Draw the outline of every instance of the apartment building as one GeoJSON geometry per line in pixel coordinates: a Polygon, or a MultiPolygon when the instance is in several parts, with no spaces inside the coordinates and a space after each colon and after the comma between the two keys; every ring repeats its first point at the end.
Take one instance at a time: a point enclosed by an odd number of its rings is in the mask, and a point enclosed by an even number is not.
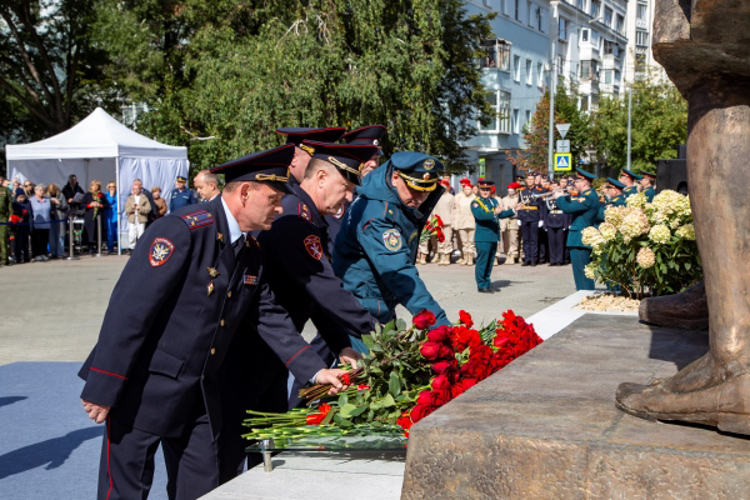
{"type": "Polygon", "coordinates": [[[627,16],[627,30],[628,44],[625,56],[625,81],[630,82],[649,73],[655,78],[660,79],[667,79],[666,74],[660,64],[654,60],[651,48],[655,5],[655,0],[629,0],[627,16]]]}

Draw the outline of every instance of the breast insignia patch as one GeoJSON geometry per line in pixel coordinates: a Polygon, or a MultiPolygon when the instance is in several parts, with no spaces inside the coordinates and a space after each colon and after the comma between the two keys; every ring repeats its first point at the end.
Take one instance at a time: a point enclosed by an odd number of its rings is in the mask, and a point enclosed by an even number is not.
{"type": "Polygon", "coordinates": [[[258,280],[257,276],[253,275],[244,275],[244,280],[243,278],[244,285],[252,286],[257,284],[258,280]]]}
{"type": "Polygon", "coordinates": [[[298,203],[298,216],[303,219],[309,222],[312,222],[312,218],[311,213],[309,208],[306,204],[302,203],[298,203]]]}
{"type": "Polygon", "coordinates": [[[382,235],[385,247],[391,251],[397,251],[401,249],[403,243],[403,239],[400,233],[397,229],[388,229],[382,235]]]}
{"type": "Polygon", "coordinates": [[[171,241],[165,238],[157,237],[152,243],[149,254],[150,263],[152,267],[158,267],[166,263],[172,255],[175,247],[171,241]]]}
{"type": "Polygon", "coordinates": [[[320,237],[316,235],[310,235],[305,238],[304,243],[305,248],[310,255],[312,257],[317,260],[321,259],[323,255],[322,247],[320,237]]]}

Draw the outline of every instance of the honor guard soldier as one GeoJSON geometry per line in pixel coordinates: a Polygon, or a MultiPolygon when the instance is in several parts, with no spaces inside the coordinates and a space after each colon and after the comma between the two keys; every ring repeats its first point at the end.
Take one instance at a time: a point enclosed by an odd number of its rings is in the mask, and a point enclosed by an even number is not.
{"type": "Polygon", "coordinates": [[[294,156],[290,170],[290,181],[289,186],[292,191],[296,191],[296,187],[302,182],[307,167],[312,157],[312,152],[308,150],[307,146],[303,145],[303,140],[312,140],[322,142],[334,143],[340,139],[345,132],[346,129],[342,127],[312,128],[301,127],[299,128],[280,128],[276,130],[277,133],[287,136],[287,144],[293,144],[295,148],[294,151],[294,156]]]}
{"type": "MultiPolygon", "coordinates": [[[[370,125],[356,129],[344,134],[343,139],[346,144],[359,145],[367,145],[377,147],[377,152],[370,158],[365,163],[361,173],[361,178],[363,178],[372,171],[379,167],[382,154],[382,138],[386,131],[386,127],[382,125],[370,125]]],[[[337,236],[340,230],[342,222],[346,212],[351,204],[351,200],[347,200],[341,207],[337,213],[330,215],[325,215],[325,219],[328,226],[329,235],[328,240],[329,253],[333,255],[333,248],[337,236]]]]}
{"type": "Polygon", "coordinates": [[[519,194],[524,208],[518,210],[518,218],[521,222],[521,234],[524,258],[522,266],[536,265],[538,258],[539,226],[541,219],[540,207],[543,203],[541,197],[544,193],[541,187],[535,185],[536,176],[532,172],[525,177],[525,185],[519,189],[519,194]]]}
{"type": "Polygon", "coordinates": [[[478,180],[479,196],[472,201],[471,210],[476,222],[475,233],[475,244],[477,252],[477,258],[475,264],[475,278],[479,293],[493,293],[497,290],[492,288],[490,277],[494,262],[499,238],[499,219],[513,217],[516,212],[512,209],[504,210],[495,198],[490,195],[495,182],[482,179],[478,180]]]}
{"type": "Polygon", "coordinates": [[[600,206],[598,215],[597,222],[603,222],[605,219],[605,212],[608,207],[613,206],[623,206],[627,205],[626,198],[623,194],[623,190],[627,187],[625,185],[612,177],[607,177],[607,183],[604,187],[608,198],[608,202],[600,206]]]}
{"type": "MultiPolygon", "coordinates": [[[[171,193],[169,207],[170,212],[174,211],[185,206],[194,205],[196,202],[193,192],[186,187],[186,178],[183,176],[177,176],[175,183],[175,187],[171,193]]],[[[151,199],[151,201],[152,208],[155,205],[151,199]]]]}
{"type": "Polygon", "coordinates": [[[643,173],[641,181],[641,187],[646,196],[647,202],[652,202],[654,197],[656,194],[655,188],[656,174],[648,172],[650,173],[643,173]]]}
{"type": "Polygon", "coordinates": [[[544,228],[547,233],[548,248],[549,256],[549,266],[562,266],[564,262],[565,244],[565,235],[569,222],[569,217],[557,205],[551,194],[557,192],[563,192],[556,181],[551,184],[550,195],[544,198],[543,210],[544,228]]]}
{"type": "Polygon", "coordinates": [[[421,232],[444,189],[436,184],[443,165],[436,158],[417,152],[400,152],[394,154],[389,161],[364,178],[357,197],[345,218],[334,249],[333,262],[334,271],[342,279],[344,288],[353,292],[367,310],[383,324],[395,318],[395,306],[400,303],[413,314],[428,310],[434,314],[438,325],[450,325],[444,311],[429,293],[415,266],[415,262],[421,232]]]}
{"type": "Polygon", "coordinates": [[[630,196],[638,193],[638,187],[636,182],[641,180],[641,176],[627,169],[623,169],[619,177],[620,182],[626,186],[623,190],[623,195],[626,199],[630,196]]]}
{"type": "MultiPolygon", "coordinates": [[[[288,312],[300,336],[308,320],[312,319],[320,334],[310,343],[326,362],[333,361],[334,353],[342,363],[355,361],[359,356],[351,347],[350,335],[357,339],[373,330],[376,321],[351,292],[342,288],[341,280],[335,275],[331,266],[328,242],[328,226],[323,216],[336,214],[345,201],[351,200],[355,186],[360,184],[361,174],[366,164],[378,151],[378,147],[371,144],[332,144],[306,140],[303,144],[313,155],[301,183],[295,193],[284,196],[283,211],[276,219],[271,229],[260,233],[258,239],[266,255],[268,281],[279,305],[288,312]]],[[[283,407],[266,405],[263,410],[287,411],[287,370],[280,362],[277,367],[277,387],[275,396],[283,395],[283,407]]],[[[289,395],[289,407],[296,407],[299,402],[297,395],[301,386],[308,383],[307,378],[294,384],[289,395]]]]}
{"type": "Polygon", "coordinates": [[[577,175],[575,182],[575,190],[579,194],[564,196],[562,192],[558,192],[552,195],[560,209],[564,212],[572,215],[572,221],[567,240],[567,245],[570,250],[574,278],[577,290],[594,290],[594,281],[585,277],[584,268],[590,261],[591,247],[583,245],[581,233],[587,227],[596,225],[600,204],[599,197],[591,186],[591,182],[595,179],[596,175],[581,169],[576,169],[577,175]]]}
{"type": "MultiPolygon", "coordinates": [[[[164,452],[168,478],[168,498],[198,498],[236,475],[245,455],[239,423],[255,388],[243,384],[249,381],[260,385],[263,381],[263,351],[238,349],[246,339],[255,339],[258,346],[272,343],[295,328],[286,313],[278,307],[268,285],[262,280],[261,249],[252,237],[245,239],[247,231],[269,229],[275,215],[279,213],[293,151],[290,145],[251,155],[211,171],[225,173],[227,184],[222,195],[198,207],[185,207],[157,220],[146,234],[149,244],[137,245],[114,289],[95,348],[78,374],[86,381],[81,396],[84,408],[97,423],[106,422],[99,473],[98,499],[123,499],[146,498],[152,483],[155,453],[160,443],[164,452]],[[226,375],[247,367],[256,369],[254,380],[236,379],[226,375]],[[237,335],[239,322],[248,313],[253,319],[254,330],[237,335]]],[[[317,375],[317,380],[343,389],[340,370],[327,370],[324,362],[299,345],[307,343],[290,342],[274,350],[300,378],[317,375]]]]}

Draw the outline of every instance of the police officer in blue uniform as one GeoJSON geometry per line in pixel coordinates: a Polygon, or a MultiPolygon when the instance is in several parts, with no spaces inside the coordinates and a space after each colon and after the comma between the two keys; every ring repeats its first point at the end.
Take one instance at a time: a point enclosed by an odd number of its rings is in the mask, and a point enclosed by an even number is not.
{"type": "Polygon", "coordinates": [[[623,190],[623,195],[626,199],[630,196],[638,193],[638,189],[637,182],[641,180],[641,176],[627,169],[623,169],[619,177],[620,182],[626,186],[623,190]]]}
{"type": "Polygon", "coordinates": [[[607,191],[608,198],[606,203],[600,206],[598,215],[597,222],[603,222],[605,219],[605,210],[611,206],[626,206],[627,202],[623,192],[626,187],[623,183],[609,176],[605,188],[607,191]]]}
{"type": "Polygon", "coordinates": [[[538,261],[539,225],[541,218],[540,207],[543,203],[541,197],[545,191],[539,186],[535,185],[535,174],[531,171],[526,177],[524,186],[519,189],[519,194],[523,208],[518,210],[518,220],[521,221],[521,230],[524,259],[522,266],[535,266],[538,261]]]}
{"type": "Polygon", "coordinates": [[[337,389],[345,389],[339,378],[343,372],[327,369],[323,361],[305,346],[285,311],[279,308],[267,283],[263,282],[260,244],[245,235],[250,230],[268,229],[280,209],[294,148],[286,146],[248,156],[213,170],[226,175],[227,184],[224,193],[207,204],[179,209],[155,222],[142,237],[150,244],[136,247],[113,292],[96,346],[78,374],[86,381],[81,397],[89,417],[99,423],[106,421],[99,477],[98,499],[121,499],[146,498],[152,483],[155,452],[161,443],[167,464],[169,498],[197,498],[235,475],[244,457],[239,426],[241,405],[252,403],[247,397],[262,389],[245,384],[263,382],[263,357],[260,350],[241,350],[243,339],[253,339],[259,346],[273,346],[273,351],[298,377],[333,383],[337,389]],[[227,376],[248,365],[256,369],[252,379],[227,376]],[[249,314],[254,330],[237,335],[240,319],[249,314]]]}
{"type": "Polygon", "coordinates": [[[286,144],[291,144],[295,146],[294,155],[290,169],[290,177],[289,188],[296,193],[298,185],[302,182],[308,165],[312,157],[312,151],[302,143],[306,140],[322,142],[333,143],[339,140],[346,131],[344,127],[324,127],[320,128],[300,127],[289,127],[276,129],[277,133],[286,136],[287,140],[286,144]]]}
{"type": "MultiPolygon", "coordinates": [[[[335,214],[343,203],[352,196],[355,186],[360,183],[362,169],[378,150],[377,146],[365,144],[332,144],[305,140],[304,145],[314,153],[304,178],[295,193],[284,196],[283,211],[276,219],[271,229],[260,234],[258,239],[267,255],[267,277],[279,304],[287,310],[300,335],[307,321],[312,319],[322,338],[314,340],[311,344],[324,359],[331,362],[334,353],[343,362],[352,362],[359,356],[352,350],[349,335],[358,338],[374,329],[375,320],[351,292],[342,288],[341,280],[334,274],[330,261],[328,241],[328,227],[323,215],[335,214]]],[[[275,406],[278,411],[287,411],[287,371],[281,364],[278,376],[282,383],[274,397],[283,396],[283,407],[275,406]]],[[[293,385],[289,395],[289,407],[298,406],[298,389],[308,381],[303,379],[293,385]]]]}
{"type": "Polygon", "coordinates": [[[516,213],[514,209],[502,210],[496,198],[491,196],[494,181],[479,179],[478,184],[480,196],[474,199],[470,205],[472,213],[475,219],[475,245],[477,252],[477,258],[475,262],[475,278],[479,293],[493,293],[498,290],[492,288],[490,278],[495,258],[499,236],[499,219],[512,217],[516,213]]]}
{"type": "Polygon", "coordinates": [[[569,216],[560,209],[551,195],[555,192],[560,190],[559,184],[556,181],[551,184],[549,195],[545,197],[542,206],[543,211],[544,229],[547,235],[549,258],[549,266],[562,266],[564,262],[566,230],[569,224],[569,216]]]}
{"type": "MultiPolygon", "coordinates": [[[[346,144],[359,145],[370,145],[378,148],[377,152],[366,162],[361,174],[362,178],[375,169],[379,167],[382,154],[382,138],[386,131],[386,127],[382,125],[370,125],[356,129],[344,134],[343,139],[346,144]]],[[[330,254],[333,255],[333,246],[341,226],[344,217],[352,201],[346,201],[338,212],[332,215],[326,215],[325,219],[328,225],[329,233],[328,245],[330,254]]]]}
{"type": "Polygon", "coordinates": [[[443,166],[439,160],[426,154],[411,152],[400,152],[394,154],[385,164],[365,177],[357,191],[358,196],[351,206],[336,240],[333,257],[334,272],[343,280],[344,288],[353,292],[367,310],[383,324],[395,318],[395,306],[400,303],[413,314],[428,310],[434,314],[438,325],[450,324],[444,311],[429,293],[416,268],[415,263],[421,231],[444,189],[436,183],[443,166]]]}
{"type": "MultiPolygon", "coordinates": [[[[171,193],[169,207],[170,212],[174,211],[185,206],[196,204],[196,200],[192,191],[186,187],[186,178],[182,176],[178,176],[175,182],[175,187],[171,193]]],[[[155,205],[151,198],[152,209],[155,205]]]]}
{"type": "Polygon", "coordinates": [[[654,197],[656,194],[655,187],[654,187],[656,180],[656,174],[648,172],[642,174],[641,187],[646,196],[647,202],[652,202],[654,197]]]}
{"type": "Polygon", "coordinates": [[[596,175],[581,169],[576,168],[577,176],[575,182],[575,188],[578,194],[574,196],[572,195],[564,196],[562,192],[557,192],[552,196],[556,201],[557,206],[564,212],[572,215],[572,221],[567,240],[567,246],[569,246],[574,278],[577,290],[595,290],[595,282],[584,275],[584,268],[590,261],[591,247],[583,244],[581,232],[587,227],[596,225],[601,203],[597,194],[591,186],[591,182],[595,179],[596,175]]]}

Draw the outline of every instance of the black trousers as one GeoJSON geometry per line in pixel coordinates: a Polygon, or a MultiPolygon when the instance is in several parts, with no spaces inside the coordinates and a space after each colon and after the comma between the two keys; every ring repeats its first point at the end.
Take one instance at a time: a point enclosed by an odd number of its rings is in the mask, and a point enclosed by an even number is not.
{"type": "Polygon", "coordinates": [[[26,262],[30,261],[29,245],[30,233],[31,231],[29,226],[19,226],[13,229],[14,237],[14,248],[15,258],[17,263],[26,262]]]}
{"type": "Polygon", "coordinates": [[[538,220],[523,220],[521,226],[521,230],[524,258],[524,262],[536,262],[538,259],[538,232],[539,234],[538,220]]]}
{"type": "Polygon", "coordinates": [[[42,255],[47,255],[48,251],[49,237],[49,229],[33,229],[31,234],[32,250],[32,256],[35,257],[42,255]]]}
{"type": "Polygon", "coordinates": [[[237,474],[237,464],[221,461],[220,438],[213,439],[207,414],[202,414],[189,423],[179,437],[164,437],[151,434],[122,424],[111,418],[107,418],[101,456],[97,499],[103,500],[127,499],[146,499],[152,485],[154,470],[154,456],[159,445],[162,445],[167,471],[168,481],[167,490],[169,498],[181,500],[196,499],[214,489],[237,474]]]}
{"type": "Polygon", "coordinates": [[[548,228],[547,235],[549,254],[549,263],[562,264],[564,260],[565,240],[565,229],[561,227],[562,228],[548,228]]]}
{"type": "Polygon", "coordinates": [[[540,229],[538,232],[538,249],[539,254],[538,259],[539,263],[545,263],[550,261],[550,251],[548,241],[548,235],[546,229],[540,229]]]}

